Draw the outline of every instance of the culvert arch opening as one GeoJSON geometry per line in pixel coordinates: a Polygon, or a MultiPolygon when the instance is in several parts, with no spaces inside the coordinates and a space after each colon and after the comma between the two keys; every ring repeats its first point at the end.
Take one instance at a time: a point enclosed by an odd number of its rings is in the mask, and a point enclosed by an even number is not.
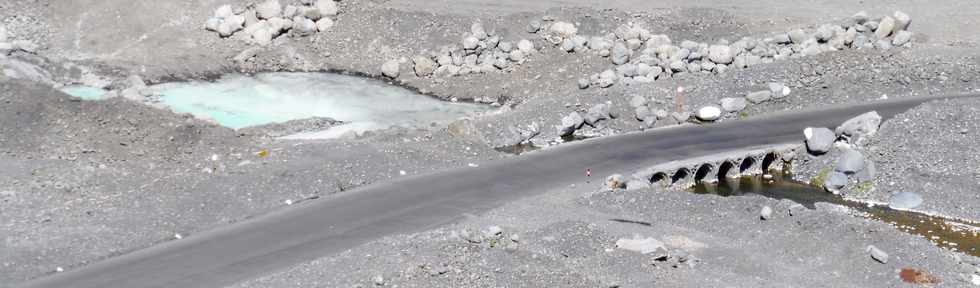
{"type": "Polygon", "coordinates": [[[672,176],[671,179],[671,183],[674,184],[681,182],[687,179],[692,176],[690,170],[686,168],[680,168],[682,169],[678,169],[672,176]]]}
{"type": "Polygon", "coordinates": [[[780,161],[781,160],[779,156],[776,152],[768,152],[764,157],[762,163],[762,168],[763,172],[767,172],[773,169],[779,169],[778,165],[778,161],[780,161]]]}
{"type": "Polygon", "coordinates": [[[706,180],[709,182],[713,182],[715,179],[711,175],[714,170],[714,165],[710,164],[702,164],[696,171],[694,177],[695,183],[700,183],[706,180]]]}
{"type": "Polygon", "coordinates": [[[664,181],[668,179],[669,178],[667,174],[663,172],[657,172],[652,175],[650,179],[649,178],[650,183],[656,183],[664,181]]]}
{"type": "Polygon", "coordinates": [[[757,164],[757,160],[753,157],[745,157],[741,162],[739,166],[739,172],[741,173],[745,173],[749,171],[754,168],[757,164]]]}

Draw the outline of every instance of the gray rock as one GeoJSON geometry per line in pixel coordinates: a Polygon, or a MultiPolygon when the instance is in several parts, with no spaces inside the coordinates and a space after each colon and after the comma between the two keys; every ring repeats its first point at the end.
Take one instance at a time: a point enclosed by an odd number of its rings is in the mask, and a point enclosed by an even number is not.
{"type": "Polygon", "coordinates": [[[683,123],[690,119],[690,114],[682,112],[674,112],[669,114],[671,115],[671,116],[676,123],[683,123]]]}
{"type": "Polygon", "coordinates": [[[573,37],[577,34],[577,29],[574,24],[566,22],[559,21],[552,24],[548,29],[551,34],[566,39],[573,37]]]}
{"type": "Polygon", "coordinates": [[[609,106],[605,104],[597,104],[589,109],[586,114],[585,119],[585,123],[591,126],[595,126],[599,121],[609,119],[609,106]]]}
{"type": "Polygon", "coordinates": [[[707,106],[699,109],[696,114],[696,118],[702,121],[714,121],[718,120],[721,116],[722,112],[720,108],[713,106],[707,106]]]}
{"type": "Polygon", "coordinates": [[[777,34],[773,36],[773,41],[778,44],[788,44],[792,43],[792,41],[789,35],[790,34],[782,33],[781,34],[777,34]]]}
{"type": "Polygon", "coordinates": [[[894,46],[901,46],[906,44],[910,42],[912,38],[913,34],[912,32],[902,30],[897,32],[896,32],[893,38],[892,43],[894,46]]]}
{"type": "Polygon", "coordinates": [[[859,151],[852,149],[845,149],[840,157],[837,162],[835,169],[835,171],[847,174],[853,174],[858,172],[864,169],[865,163],[865,158],[859,151]]]}
{"type": "Polygon", "coordinates": [[[467,50],[472,50],[476,49],[479,45],[480,41],[477,37],[471,36],[466,36],[462,41],[462,47],[467,50]]]}
{"type": "Polygon", "coordinates": [[[526,39],[521,39],[523,40],[518,41],[517,46],[518,49],[526,55],[528,55],[532,54],[535,50],[534,46],[532,42],[526,39]]]}
{"type": "Polygon", "coordinates": [[[911,17],[907,14],[901,11],[895,11],[893,15],[894,16],[895,24],[895,31],[907,30],[911,22],[911,17]]]}
{"type": "Polygon", "coordinates": [[[723,110],[728,113],[741,111],[745,109],[747,105],[745,98],[737,97],[727,97],[720,100],[720,104],[723,110]]]}
{"type": "Polygon", "coordinates": [[[854,14],[851,18],[854,23],[859,24],[863,24],[869,20],[870,19],[868,13],[865,11],[859,11],[858,13],[854,14]]]}
{"type": "Polygon", "coordinates": [[[562,51],[569,52],[574,52],[576,47],[575,44],[572,39],[564,39],[560,45],[559,47],[562,51]]]}
{"type": "Polygon", "coordinates": [[[876,176],[876,166],[874,161],[867,159],[865,163],[864,169],[856,173],[857,179],[862,182],[866,182],[873,181],[876,176]]]}
{"type": "Polygon", "coordinates": [[[438,64],[430,58],[425,56],[417,56],[413,58],[414,68],[415,74],[419,77],[426,77],[431,75],[435,70],[438,64]]]}
{"type": "Polygon", "coordinates": [[[828,173],[828,174],[823,184],[826,190],[835,194],[839,194],[840,190],[847,184],[848,180],[846,175],[840,172],[836,171],[832,171],[828,173]]]}
{"type": "Polygon", "coordinates": [[[768,220],[772,218],[772,212],[773,214],[772,208],[768,206],[763,206],[760,212],[760,219],[764,220],[768,220]]]}
{"type": "Polygon", "coordinates": [[[888,204],[890,208],[895,209],[911,209],[915,208],[919,206],[923,203],[923,199],[920,194],[909,192],[901,192],[891,195],[888,204]]]}
{"type": "Polygon", "coordinates": [[[38,45],[33,42],[29,40],[25,40],[21,39],[22,40],[15,40],[11,42],[12,48],[18,50],[32,54],[36,54],[38,49],[38,45]]]}
{"type": "Polygon", "coordinates": [[[634,115],[637,120],[642,122],[652,118],[650,109],[647,106],[643,105],[645,106],[640,106],[634,107],[634,115]]]}
{"type": "Polygon", "coordinates": [[[666,119],[670,117],[670,113],[667,111],[663,109],[659,109],[654,112],[656,119],[666,119]]]}
{"type": "MultiPolygon", "coordinates": [[[[204,26],[205,30],[214,32],[218,32],[218,30],[223,20],[220,18],[215,17],[211,17],[205,22],[204,26]]],[[[7,42],[7,38],[6,31],[0,31],[0,42],[7,42]]]]}
{"type": "Polygon", "coordinates": [[[881,250],[873,245],[870,245],[866,248],[866,252],[869,253],[870,257],[876,261],[885,264],[887,263],[889,259],[889,255],[885,252],[881,250]]]}
{"type": "Polygon", "coordinates": [[[612,174],[606,178],[605,183],[607,188],[615,190],[616,189],[620,189],[624,187],[626,183],[625,182],[623,176],[620,174],[612,174]]]}
{"type": "Polygon", "coordinates": [[[627,63],[616,67],[616,70],[617,74],[623,76],[628,77],[632,77],[637,76],[637,66],[631,63],[627,63]]]}
{"type": "Polygon", "coordinates": [[[327,18],[321,18],[320,20],[316,21],[316,23],[317,31],[321,32],[325,32],[329,30],[333,27],[334,23],[333,19],[327,18]]]}
{"type": "Polygon", "coordinates": [[[789,37],[792,42],[796,44],[800,44],[804,43],[808,38],[809,40],[809,35],[801,29],[796,29],[789,32],[789,37]]]}
{"type": "Polygon", "coordinates": [[[612,86],[615,82],[617,78],[616,74],[614,71],[610,70],[606,70],[599,74],[599,81],[598,83],[601,88],[606,88],[612,86]]]}
{"type": "Polygon", "coordinates": [[[499,226],[494,225],[489,227],[488,227],[486,231],[485,230],[483,234],[485,238],[494,238],[499,236],[503,234],[503,229],[499,226]]]}
{"type": "Polygon", "coordinates": [[[766,90],[765,91],[761,91],[751,92],[747,94],[745,98],[750,102],[754,104],[759,104],[768,101],[772,98],[772,94],[770,91],[766,90]]]}
{"type": "Polygon", "coordinates": [[[611,62],[617,65],[621,65],[627,63],[629,60],[631,52],[622,42],[616,42],[613,46],[611,53],[611,62]]]}
{"type": "Polygon", "coordinates": [[[625,188],[627,191],[631,191],[651,188],[651,187],[649,182],[642,179],[634,179],[636,178],[629,180],[626,184],[625,188]]]}
{"type": "Polygon", "coordinates": [[[315,7],[319,12],[323,16],[334,16],[338,15],[339,11],[337,4],[334,0],[317,0],[315,7]]]}
{"type": "Polygon", "coordinates": [[[881,123],[882,118],[876,111],[872,111],[860,115],[848,120],[843,123],[836,129],[836,134],[847,137],[851,143],[860,144],[863,140],[876,134],[881,123]]]}
{"type": "Polygon", "coordinates": [[[687,71],[687,66],[683,61],[679,60],[675,60],[675,61],[670,62],[668,66],[669,66],[670,70],[674,72],[683,72],[687,71]]]}
{"type": "Polygon", "coordinates": [[[306,36],[311,35],[315,33],[317,29],[316,25],[314,21],[310,19],[302,17],[294,17],[293,22],[293,27],[292,31],[298,35],[302,36],[306,36]]]}
{"type": "Polygon", "coordinates": [[[585,89],[589,88],[591,83],[590,82],[589,80],[584,78],[580,78],[577,83],[580,90],[581,89],[585,89]]]}
{"type": "Polygon", "coordinates": [[[646,42],[646,47],[656,49],[662,46],[671,45],[672,43],[671,39],[667,35],[661,34],[656,35],[651,35],[649,39],[646,42]]]}
{"type": "Polygon", "coordinates": [[[561,136],[566,136],[572,134],[584,124],[585,120],[578,112],[572,112],[561,119],[561,126],[559,126],[558,133],[561,136]]]}
{"type": "Polygon", "coordinates": [[[893,43],[887,39],[880,39],[874,42],[874,48],[876,48],[882,50],[888,50],[894,47],[893,43]]]}
{"type": "Polygon", "coordinates": [[[256,16],[260,19],[270,19],[276,17],[280,17],[282,12],[282,6],[278,0],[267,0],[256,6],[256,16]]]}
{"type": "Polygon", "coordinates": [[[539,21],[535,20],[533,20],[529,22],[529,23],[526,27],[526,31],[529,33],[536,33],[540,30],[542,25],[539,21]]]}
{"type": "Polygon", "coordinates": [[[791,91],[788,87],[781,83],[772,82],[768,84],[769,89],[774,99],[779,99],[789,95],[791,91]]]}
{"type": "Polygon", "coordinates": [[[595,36],[597,37],[593,37],[588,40],[588,49],[597,51],[607,49],[611,49],[613,45],[612,42],[609,41],[601,37],[595,36]]]}
{"type": "Polygon", "coordinates": [[[508,55],[508,59],[514,62],[522,62],[524,61],[526,57],[524,52],[520,50],[512,50],[508,55]]]}
{"type": "Polygon", "coordinates": [[[272,30],[275,30],[270,27],[266,27],[262,28],[256,29],[251,33],[252,40],[257,44],[261,46],[265,46],[270,45],[274,36],[272,30]]]}
{"type": "Polygon", "coordinates": [[[630,107],[636,108],[637,107],[646,106],[648,102],[647,98],[641,95],[634,95],[631,99],[629,103],[630,107]]]}
{"type": "Polygon", "coordinates": [[[471,30],[470,30],[473,37],[477,38],[479,40],[483,40],[489,37],[489,36],[483,26],[480,22],[476,22],[471,25],[471,30]]]}
{"type": "Polygon", "coordinates": [[[889,36],[894,32],[896,27],[896,23],[895,19],[890,16],[885,16],[878,25],[878,27],[875,31],[875,34],[880,40],[889,36]]]}
{"type": "Polygon", "coordinates": [[[390,60],[382,64],[381,68],[383,76],[391,78],[397,78],[400,73],[400,63],[396,60],[390,60]]]}
{"type": "Polygon", "coordinates": [[[511,52],[513,49],[513,44],[510,42],[500,42],[497,47],[500,51],[507,53],[511,52]]]}
{"type": "Polygon", "coordinates": [[[731,47],[727,45],[710,45],[708,55],[709,60],[717,64],[729,64],[733,62],[734,56],[731,47]]]}
{"type": "Polygon", "coordinates": [[[806,137],[805,141],[808,151],[816,155],[827,153],[832,148],[837,136],[834,132],[827,128],[823,127],[816,128],[810,127],[804,130],[804,134],[806,137]]]}
{"type": "Polygon", "coordinates": [[[621,239],[617,240],[615,244],[618,248],[643,254],[649,254],[661,251],[666,252],[666,249],[663,243],[653,238],[636,238],[632,239],[621,239]]]}

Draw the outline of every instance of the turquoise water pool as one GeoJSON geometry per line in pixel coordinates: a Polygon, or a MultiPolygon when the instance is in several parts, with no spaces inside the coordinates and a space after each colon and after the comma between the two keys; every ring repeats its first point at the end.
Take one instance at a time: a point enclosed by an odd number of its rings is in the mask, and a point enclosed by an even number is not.
{"type": "Polygon", "coordinates": [[[79,85],[70,85],[62,88],[60,90],[65,93],[83,100],[102,100],[106,99],[106,95],[108,91],[103,89],[94,87],[79,85]]]}
{"type": "Polygon", "coordinates": [[[396,127],[426,128],[434,124],[444,124],[459,118],[468,116],[490,109],[483,105],[442,101],[373,79],[328,73],[303,73],[277,72],[258,74],[254,76],[238,75],[229,75],[213,82],[198,81],[162,84],[150,87],[159,95],[162,103],[179,113],[189,113],[197,117],[210,119],[221,125],[235,129],[314,117],[328,117],[348,123],[329,130],[297,136],[297,138],[332,138],[351,131],[358,132],[396,127]]]}

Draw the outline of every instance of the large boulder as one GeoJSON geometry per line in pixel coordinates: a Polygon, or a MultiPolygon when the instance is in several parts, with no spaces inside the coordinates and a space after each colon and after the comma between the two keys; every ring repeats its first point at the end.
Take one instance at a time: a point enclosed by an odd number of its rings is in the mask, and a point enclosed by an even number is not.
{"type": "Polygon", "coordinates": [[[835,171],[850,175],[850,174],[854,174],[864,169],[865,165],[865,158],[859,151],[852,149],[845,149],[839,159],[835,168],[835,171]]]}
{"type": "Polygon", "coordinates": [[[823,183],[825,190],[826,190],[835,194],[839,194],[840,190],[845,187],[848,181],[847,176],[841,172],[835,171],[830,171],[823,183]]]}
{"type": "Polygon", "coordinates": [[[430,75],[434,72],[437,67],[437,63],[428,57],[422,56],[413,57],[414,67],[415,74],[419,77],[426,77],[430,75]]]}
{"type": "Polygon", "coordinates": [[[281,3],[277,0],[267,0],[256,6],[256,16],[260,19],[270,19],[274,17],[280,17],[282,14],[282,7],[281,3]]]}
{"type": "Polygon", "coordinates": [[[858,144],[868,137],[874,136],[878,130],[882,120],[882,118],[876,111],[872,111],[860,115],[850,119],[841,124],[836,130],[837,134],[848,138],[851,143],[858,144]]]}
{"type": "Polygon", "coordinates": [[[617,41],[614,45],[612,50],[611,59],[612,63],[617,65],[621,65],[629,62],[631,51],[626,46],[623,42],[619,42],[617,41]]]}
{"type": "Polygon", "coordinates": [[[717,120],[721,117],[721,113],[722,113],[721,109],[715,106],[708,106],[700,108],[696,113],[696,116],[699,120],[704,121],[713,121],[717,120]]]}
{"type": "Polygon", "coordinates": [[[737,112],[741,111],[745,109],[747,105],[745,98],[737,97],[728,97],[720,99],[720,104],[722,108],[725,112],[737,112]]]}
{"type": "Polygon", "coordinates": [[[709,47],[708,54],[709,60],[717,64],[729,64],[733,62],[734,58],[731,47],[727,45],[712,45],[709,47]]]}
{"type": "Polygon", "coordinates": [[[880,40],[889,36],[894,32],[896,27],[896,23],[895,19],[890,16],[886,16],[879,22],[878,27],[875,31],[875,34],[880,40]]]}
{"type": "Polygon", "coordinates": [[[572,112],[561,119],[561,124],[558,128],[558,134],[561,136],[567,136],[572,134],[584,124],[585,120],[578,112],[572,112]]]}
{"type": "Polygon", "coordinates": [[[754,104],[759,104],[768,101],[772,98],[772,94],[770,91],[766,90],[765,91],[761,91],[751,92],[746,95],[745,99],[754,104]]]}
{"type": "Polygon", "coordinates": [[[823,154],[828,152],[832,148],[837,136],[834,132],[827,128],[823,127],[815,128],[809,127],[804,130],[805,141],[808,151],[814,154],[823,154]]]}
{"type": "Polygon", "coordinates": [[[391,78],[397,78],[400,73],[400,64],[398,60],[390,60],[386,62],[381,66],[382,75],[391,78]]]}
{"type": "Polygon", "coordinates": [[[599,104],[590,108],[587,112],[585,118],[585,123],[591,126],[596,126],[597,123],[602,120],[608,119],[610,115],[609,106],[605,104],[599,104]]]}

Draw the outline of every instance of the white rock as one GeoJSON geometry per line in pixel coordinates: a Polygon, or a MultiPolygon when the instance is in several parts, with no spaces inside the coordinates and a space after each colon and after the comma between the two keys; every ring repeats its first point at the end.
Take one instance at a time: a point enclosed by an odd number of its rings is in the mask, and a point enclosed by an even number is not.
{"type": "Polygon", "coordinates": [[[548,29],[548,31],[562,38],[571,38],[577,34],[577,29],[574,24],[566,22],[559,21],[552,24],[548,29]]]}
{"type": "Polygon", "coordinates": [[[659,251],[666,251],[666,249],[661,241],[653,238],[636,238],[634,239],[621,239],[617,240],[615,244],[618,248],[630,251],[638,252],[642,254],[648,254],[653,253],[659,251]]]}
{"type": "Polygon", "coordinates": [[[866,252],[870,254],[871,258],[883,264],[887,263],[889,259],[889,255],[885,252],[881,250],[873,245],[869,245],[866,249],[866,252]]]}
{"type": "Polygon", "coordinates": [[[728,97],[720,99],[720,104],[722,108],[725,112],[736,112],[744,110],[747,106],[747,102],[745,98],[739,97],[728,97]]]}
{"type": "Polygon", "coordinates": [[[913,35],[913,33],[908,31],[902,30],[897,32],[896,32],[893,38],[892,44],[895,46],[900,46],[905,45],[905,44],[910,42],[913,35]]]}
{"type": "Polygon", "coordinates": [[[462,40],[462,44],[463,48],[468,50],[472,50],[476,49],[479,45],[480,40],[476,37],[472,36],[467,36],[462,40]]]}
{"type": "Polygon", "coordinates": [[[280,17],[282,13],[282,6],[278,0],[267,0],[256,7],[256,16],[260,19],[270,19],[274,17],[280,17]]]}
{"type": "Polygon", "coordinates": [[[471,30],[472,36],[478,39],[479,40],[483,40],[487,38],[489,36],[483,26],[480,22],[476,22],[471,25],[471,30]]]}
{"type": "Polygon", "coordinates": [[[381,65],[382,75],[391,78],[398,78],[400,71],[400,65],[399,61],[395,60],[390,60],[381,65]]]}
{"type": "Polygon", "coordinates": [[[767,220],[771,219],[772,215],[772,208],[768,206],[765,206],[761,209],[760,214],[760,218],[763,220],[767,220]]]}
{"type": "Polygon", "coordinates": [[[320,20],[316,21],[316,26],[318,31],[323,32],[325,32],[329,30],[333,27],[334,23],[333,19],[327,18],[321,18],[320,20]]]}
{"type": "Polygon", "coordinates": [[[334,16],[338,15],[339,10],[335,1],[333,0],[318,0],[315,8],[319,11],[322,16],[334,16]]]}
{"type": "Polygon", "coordinates": [[[535,51],[534,46],[532,42],[526,39],[521,39],[517,44],[517,48],[522,51],[525,55],[529,55],[533,53],[535,51]]]}
{"type": "Polygon", "coordinates": [[[734,56],[732,53],[731,47],[727,45],[710,45],[709,48],[709,60],[717,64],[729,64],[733,62],[734,56]]]}
{"type": "Polygon", "coordinates": [[[214,17],[221,19],[227,18],[228,17],[234,15],[233,10],[231,5],[225,4],[227,5],[223,5],[216,9],[214,13],[214,17]]]}
{"type": "Polygon", "coordinates": [[[715,106],[707,106],[699,109],[697,113],[696,112],[696,116],[699,120],[706,121],[714,121],[720,118],[722,113],[721,109],[715,106]]]}
{"type": "Polygon", "coordinates": [[[896,27],[896,23],[895,19],[890,16],[886,16],[879,22],[877,30],[875,30],[875,35],[880,39],[886,38],[891,35],[894,31],[896,27]]]}
{"type": "MultiPolygon", "coordinates": [[[[286,5],[283,11],[282,16],[284,18],[291,18],[295,16],[300,12],[299,8],[293,5],[286,5]]],[[[254,10],[253,12],[252,11],[254,17],[254,10]]]]}
{"type": "Polygon", "coordinates": [[[911,22],[911,17],[907,14],[901,11],[895,11],[893,17],[894,15],[895,23],[895,31],[906,30],[907,30],[911,22]]]}
{"type": "Polygon", "coordinates": [[[301,17],[294,17],[293,22],[293,30],[295,34],[302,36],[306,36],[311,35],[315,33],[317,29],[316,23],[312,20],[307,18],[301,17]]]}

